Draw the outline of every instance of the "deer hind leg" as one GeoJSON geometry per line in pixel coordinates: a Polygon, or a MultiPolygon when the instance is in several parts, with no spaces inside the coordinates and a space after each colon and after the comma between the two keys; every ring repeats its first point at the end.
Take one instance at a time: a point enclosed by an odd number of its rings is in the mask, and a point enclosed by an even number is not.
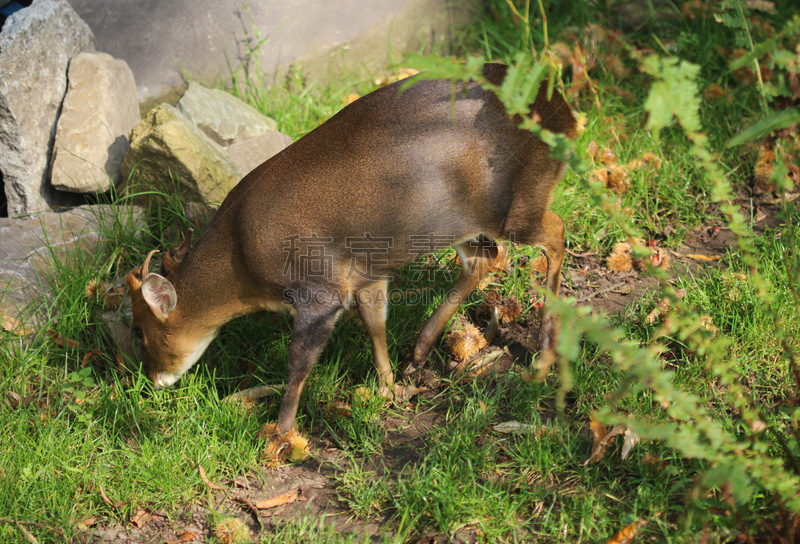
{"type": "Polygon", "coordinates": [[[388,352],[385,325],[387,313],[387,290],[388,282],[385,278],[370,284],[360,289],[357,294],[358,310],[363,323],[369,335],[372,344],[374,364],[378,373],[381,395],[385,397],[393,394],[394,381],[391,363],[388,352]]]}
{"type": "Polygon", "coordinates": [[[462,271],[455,285],[448,293],[445,299],[435,311],[425,324],[416,343],[413,362],[405,369],[404,374],[408,375],[422,367],[426,362],[433,344],[438,338],[449,321],[472,290],[476,288],[489,271],[494,267],[501,256],[497,245],[483,236],[472,239],[453,246],[456,250],[462,262],[462,271]]]}
{"type": "MultiPolygon", "coordinates": [[[[560,290],[561,269],[564,255],[564,225],[562,219],[553,212],[546,210],[543,216],[539,228],[527,239],[517,241],[524,244],[539,247],[544,250],[547,263],[546,288],[557,298],[560,290]]],[[[558,332],[558,324],[555,318],[548,313],[542,317],[539,335],[539,348],[540,352],[551,350],[558,332]]]]}
{"type": "MultiPolygon", "coordinates": [[[[337,319],[342,310],[342,305],[327,305],[310,302],[306,304],[296,304],[294,323],[289,352],[289,376],[278,419],[278,433],[284,434],[291,430],[294,424],[301,394],[306,380],[311,370],[317,361],[324,347],[332,332],[337,319]]],[[[314,296],[310,296],[309,301],[314,300],[314,296]]]]}

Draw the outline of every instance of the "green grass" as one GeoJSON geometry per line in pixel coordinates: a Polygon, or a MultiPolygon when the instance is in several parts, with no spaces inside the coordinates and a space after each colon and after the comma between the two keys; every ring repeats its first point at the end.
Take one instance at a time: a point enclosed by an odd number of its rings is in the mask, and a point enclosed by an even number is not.
{"type": "MultiPolygon", "coordinates": [[[[568,372],[554,369],[543,382],[530,381],[530,357],[504,373],[461,384],[443,375],[441,387],[405,406],[384,406],[379,398],[368,338],[356,316],[343,317],[310,378],[301,403],[298,424],[303,431],[342,450],[333,462],[312,448],[311,466],[327,469],[338,504],[301,506],[297,516],[276,517],[259,542],[364,542],[405,542],[431,535],[480,542],[604,542],[632,522],[647,520],[641,541],[696,542],[705,530],[711,542],[730,542],[746,531],[759,532],[759,517],[775,524],[781,512],[794,512],[761,487],[744,500],[731,500],[723,476],[713,477],[715,464],[663,440],[642,441],[623,464],[619,437],[600,463],[583,466],[593,447],[588,425],[593,413],[614,402],[615,411],[652,426],[674,424],[656,390],[631,375],[600,341],[582,340],[568,372]],[[531,432],[507,435],[493,431],[494,424],[513,420],[534,426],[531,432]],[[402,438],[419,420],[431,423],[408,440],[402,438]],[[330,413],[335,402],[349,404],[349,417],[330,413]]],[[[0,542],[20,542],[19,522],[42,542],[81,541],[87,534],[78,523],[94,516],[101,525],[127,524],[141,508],[159,512],[175,521],[195,504],[205,507],[211,524],[231,508],[215,502],[197,467],[202,466],[213,483],[245,475],[269,481],[271,473],[262,471],[260,428],[277,417],[281,395],[270,396],[254,409],[220,400],[241,387],[285,381],[291,318],[257,313],[227,324],[196,367],[169,390],[153,391],[137,367],[119,369],[97,315],[100,306],[84,296],[91,279],[114,280],[138,265],[149,249],[174,244],[180,231],[192,225],[183,217],[183,203],[171,198],[147,212],[147,233],[136,232],[126,217],[104,216],[106,251],[96,256],[74,252],[57,265],[54,296],[46,302],[59,315],[29,343],[4,331],[0,337],[0,542]],[[46,329],[82,343],[79,347],[58,346],[46,329]],[[80,362],[91,349],[103,352],[90,358],[85,371],[80,362]]],[[[798,350],[800,311],[792,282],[798,266],[788,250],[798,245],[797,231],[783,226],[751,237],[758,268],[771,285],[765,294],[745,278],[749,270],[740,248],[730,247],[720,266],[677,274],[674,285],[687,291],[675,330],[666,331],[643,320],[659,296],[654,291],[611,321],[637,347],[661,343],[660,368],[678,390],[696,395],[709,417],[747,448],[750,427],[742,406],[731,400],[729,377],[761,408],[761,415],[799,457],[794,382],[781,341],[798,350]],[[717,328],[722,349],[698,342],[685,326],[706,314],[717,328]]],[[[710,184],[678,126],[662,130],[659,142],[645,128],[644,101],[652,80],[639,72],[623,48],[599,44],[597,55],[619,55],[631,75],[618,78],[602,63],[590,73],[598,91],[574,98],[574,107],[587,115],[587,124],[575,147],[585,157],[590,140],[614,150],[623,164],[649,151],[665,160],[658,172],[633,171],[628,192],[610,197],[641,233],[675,249],[696,229],[724,221],[710,184]],[[624,120],[626,137],[619,143],[612,138],[608,118],[624,120]]],[[[717,48],[734,46],[732,31],[708,18],[685,19],[673,8],[671,14],[622,33],[630,45],[676,55],[700,65],[700,89],[713,82],[730,88],[730,100],[703,100],[700,115],[711,145],[742,203],[747,204],[754,153],[722,146],[760,112],[756,87],[736,84],[717,48]]],[[[328,83],[312,83],[294,71],[267,89],[263,78],[238,89],[241,96],[277,121],[282,131],[297,139],[341,108],[350,93],[364,94],[373,86],[374,74],[345,75],[328,83]]],[[[576,252],[594,251],[602,258],[626,231],[598,205],[579,175],[571,170],[557,189],[552,208],[565,219],[568,247],[576,252]]],[[[523,27],[515,22],[506,3],[496,0],[463,37],[461,55],[479,54],[507,63],[526,45],[523,27]]],[[[400,372],[422,326],[435,305],[391,305],[387,333],[396,371],[400,372]]],[[[579,37],[589,23],[615,21],[613,13],[598,5],[579,2],[569,8],[547,4],[550,43],[579,37]]],[[[516,297],[528,309],[534,296],[526,267],[517,266],[494,287],[502,297],[516,297]]],[[[789,458],[772,434],[752,435],[752,451],[771,459],[789,458]]],[[[433,283],[443,289],[452,283],[450,251],[440,256],[433,283]]],[[[409,280],[413,272],[405,268],[392,288],[415,289],[430,282],[409,280]]],[[[538,249],[517,248],[511,262],[522,266],[538,254],[538,249]]],[[[479,291],[461,310],[472,318],[484,296],[479,291]]],[[[535,50],[544,48],[542,25],[531,27],[535,50]]],[[[688,445],[708,446],[698,431],[687,434],[688,445]]],[[[800,223],[796,208],[783,224],[800,223]]],[[[433,361],[443,358],[444,346],[437,346],[433,361]]],[[[577,263],[568,257],[564,271],[574,270],[577,263]]],[[[575,318],[575,326],[588,326],[585,317],[575,318]]]]}

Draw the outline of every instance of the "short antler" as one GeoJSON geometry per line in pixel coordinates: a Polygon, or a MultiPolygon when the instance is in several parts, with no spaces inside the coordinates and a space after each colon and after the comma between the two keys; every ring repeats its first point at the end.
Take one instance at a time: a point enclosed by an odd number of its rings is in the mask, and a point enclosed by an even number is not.
{"type": "Polygon", "coordinates": [[[189,228],[181,245],[172,248],[166,252],[161,264],[161,274],[168,278],[185,257],[188,252],[194,231],[192,228],[189,228]]]}
{"type": "Polygon", "coordinates": [[[149,273],[149,267],[150,261],[153,255],[159,252],[159,250],[152,250],[147,256],[141,268],[140,277],[142,278],[146,277],[149,273]]]}

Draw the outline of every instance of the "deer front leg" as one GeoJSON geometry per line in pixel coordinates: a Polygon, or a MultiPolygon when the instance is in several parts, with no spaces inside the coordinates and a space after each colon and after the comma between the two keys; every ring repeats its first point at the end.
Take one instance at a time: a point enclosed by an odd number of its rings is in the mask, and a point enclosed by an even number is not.
{"type": "MultiPolygon", "coordinates": [[[[564,255],[564,227],[563,220],[556,214],[548,210],[543,215],[540,227],[531,239],[519,241],[522,243],[542,248],[544,250],[547,263],[546,287],[554,296],[558,297],[560,288],[561,271],[564,255]]],[[[549,312],[542,317],[539,334],[539,351],[543,353],[552,349],[558,332],[558,321],[549,312]]]]}
{"type": "Polygon", "coordinates": [[[428,358],[431,348],[461,304],[492,268],[499,256],[498,246],[482,236],[477,240],[472,240],[453,246],[457,251],[462,263],[462,271],[455,285],[448,293],[445,299],[428,320],[422,330],[416,343],[413,362],[404,370],[404,375],[409,375],[423,366],[428,358]]]}
{"type": "Polygon", "coordinates": [[[311,370],[317,361],[324,347],[332,332],[337,319],[342,309],[341,306],[296,305],[293,331],[289,351],[289,376],[278,419],[278,434],[285,434],[293,428],[301,394],[306,380],[311,370]]]}

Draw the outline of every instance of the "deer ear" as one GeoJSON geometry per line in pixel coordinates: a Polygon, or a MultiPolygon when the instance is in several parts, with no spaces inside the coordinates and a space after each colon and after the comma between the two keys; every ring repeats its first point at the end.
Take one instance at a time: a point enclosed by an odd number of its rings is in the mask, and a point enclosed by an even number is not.
{"type": "Polygon", "coordinates": [[[142,282],[141,287],[142,297],[159,320],[163,322],[166,320],[170,312],[173,311],[177,303],[177,295],[173,286],[167,279],[155,273],[151,273],[146,276],[142,282]]]}
{"type": "Polygon", "coordinates": [[[180,246],[176,246],[167,251],[162,261],[161,270],[161,274],[168,278],[182,261],[187,254],[189,250],[194,230],[190,227],[186,233],[184,240],[180,246]]]}

